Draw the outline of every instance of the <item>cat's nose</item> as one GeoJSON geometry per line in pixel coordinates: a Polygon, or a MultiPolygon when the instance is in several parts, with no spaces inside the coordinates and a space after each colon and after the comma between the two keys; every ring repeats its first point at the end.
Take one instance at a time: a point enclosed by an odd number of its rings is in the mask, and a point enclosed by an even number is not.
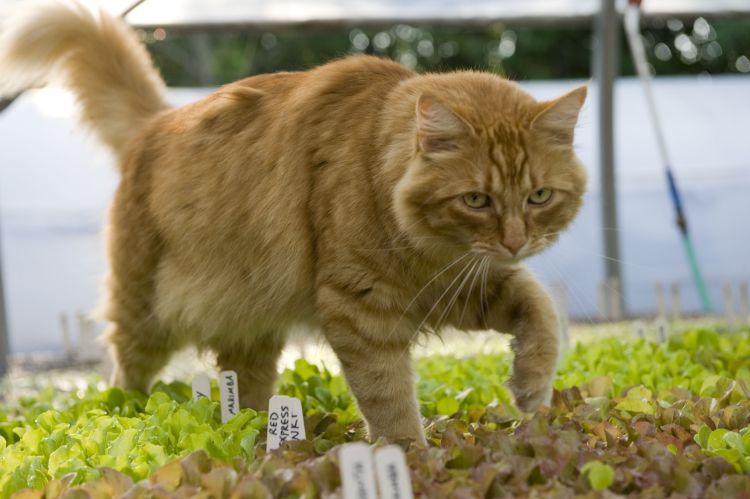
{"type": "Polygon", "coordinates": [[[527,241],[526,237],[522,235],[511,235],[503,238],[502,245],[514,256],[516,256],[520,250],[524,247],[527,241]]]}
{"type": "Polygon", "coordinates": [[[519,218],[515,217],[506,220],[504,224],[504,230],[502,236],[501,244],[514,256],[524,247],[527,241],[525,224],[519,218]]]}

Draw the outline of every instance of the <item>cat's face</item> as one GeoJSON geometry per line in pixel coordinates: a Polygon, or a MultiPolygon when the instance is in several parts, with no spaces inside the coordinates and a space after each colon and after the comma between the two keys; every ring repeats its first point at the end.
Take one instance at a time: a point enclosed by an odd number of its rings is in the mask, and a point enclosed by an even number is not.
{"type": "Polygon", "coordinates": [[[419,247],[444,250],[453,254],[469,252],[491,256],[497,262],[510,264],[541,251],[552,244],[573,219],[581,205],[586,180],[585,173],[572,148],[573,131],[587,88],[582,87],[554,101],[539,104],[513,86],[518,95],[506,96],[506,107],[487,109],[472,116],[472,109],[451,109],[436,98],[423,94],[417,102],[416,152],[406,175],[397,186],[394,206],[402,229],[419,247]]]}

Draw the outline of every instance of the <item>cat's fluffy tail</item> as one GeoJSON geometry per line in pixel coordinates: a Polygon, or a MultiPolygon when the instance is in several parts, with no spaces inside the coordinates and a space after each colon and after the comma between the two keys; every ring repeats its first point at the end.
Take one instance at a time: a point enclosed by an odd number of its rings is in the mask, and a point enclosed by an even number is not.
{"type": "Polygon", "coordinates": [[[52,81],[60,83],[74,92],[81,107],[81,118],[102,140],[119,154],[123,153],[126,145],[151,116],[168,107],[164,97],[165,85],[137,34],[123,21],[103,12],[94,13],[76,2],[56,0],[24,2],[2,19],[0,27],[0,96],[9,96],[34,86],[40,86],[52,81]]]}

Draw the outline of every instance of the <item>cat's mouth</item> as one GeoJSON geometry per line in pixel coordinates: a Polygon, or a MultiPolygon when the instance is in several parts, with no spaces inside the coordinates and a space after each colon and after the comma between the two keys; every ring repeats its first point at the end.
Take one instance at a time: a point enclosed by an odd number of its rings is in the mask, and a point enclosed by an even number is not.
{"type": "Polygon", "coordinates": [[[483,256],[487,256],[497,263],[508,265],[517,264],[526,257],[525,252],[523,248],[514,254],[505,248],[501,246],[494,247],[492,246],[481,244],[473,244],[471,252],[483,256]]]}
{"type": "Polygon", "coordinates": [[[493,246],[481,243],[476,243],[472,245],[471,252],[483,256],[490,256],[496,263],[504,265],[514,265],[519,263],[529,257],[539,253],[547,246],[544,245],[527,243],[515,253],[513,253],[502,245],[493,246]]]}

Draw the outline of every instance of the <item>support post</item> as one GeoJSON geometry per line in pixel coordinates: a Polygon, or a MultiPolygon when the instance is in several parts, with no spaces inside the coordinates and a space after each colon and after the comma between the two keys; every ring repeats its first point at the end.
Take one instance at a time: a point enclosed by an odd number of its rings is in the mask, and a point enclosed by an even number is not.
{"type": "MultiPolygon", "coordinates": [[[[2,241],[1,232],[2,224],[0,224],[0,377],[4,376],[9,371],[9,333],[4,292],[4,285],[2,267],[2,241]]],[[[22,92],[13,95],[0,98],[0,113],[6,110],[9,106],[15,102],[22,92]]]]}
{"type": "Polygon", "coordinates": [[[734,326],[736,317],[734,310],[734,305],[732,289],[732,285],[730,281],[725,281],[723,285],[724,313],[726,321],[730,326],[734,326]]]}
{"type": "Polygon", "coordinates": [[[655,288],[656,301],[657,305],[656,319],[665,319],[667,316],[667,308],[666,301],[665,290],[664,286],[662,282],[657,282],[655,288]]]}
{"type": "Polygon", "coordinates": [[[681,320],[681,313],[682,313],[679,282],[676,281],[671,284],[671,296],[672,320],[676,322],[677,321],[681,320]]]}
{"type": "MultiPolygon", "coordinates": [[[[9,369],[9,333],[8,326],[5,303],[3,274],[2,269],[2,248],[0,244],[0,377],[7,373],[9,369]]],[[[0,236],[0,243],[2,238],[0,236]]]]}
{"type": "MultiPolygon", "coordinates": [[[[594,77],[598,88],[599,161],[600,175],[600,191],[602,211],[602,226],[605,260],[605,271],[604,282],[619,282],[619,289],[624,289],[620,266],[619,231],[617,216],[616,181],[614,165],[614,85],[617,74],[620,21],[615,6],[615,0],[600,0],[601,8],[596,20],[594,57],[593,64],[594,77]]],[[[609,320],[620,320],[627,311],[623,295],[615,289],[605,288],[605,292],[609,295],[604,301],[606,307],[604,311],[609,320]]]]}

